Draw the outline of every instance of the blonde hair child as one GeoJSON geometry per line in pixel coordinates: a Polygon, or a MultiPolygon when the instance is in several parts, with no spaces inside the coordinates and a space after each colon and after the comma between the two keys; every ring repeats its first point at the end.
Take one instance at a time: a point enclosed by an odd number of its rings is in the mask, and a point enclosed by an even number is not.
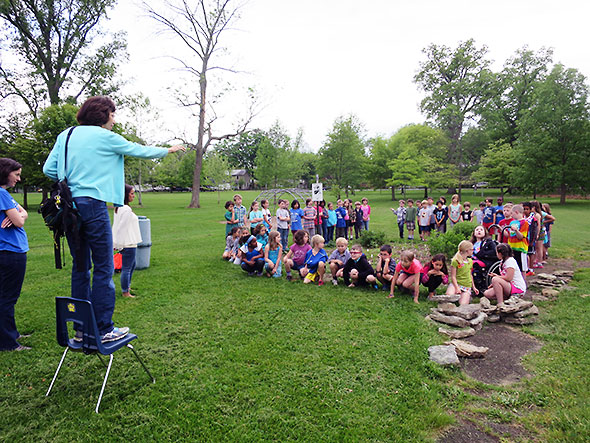
{"type": "Polygon", "coordinates": [[[328,258],[327,252],[323,249],[325,240],[322,236],[317,234],[312,237],[311,242],[312,249],[306,253],[304,267],[300,270],[300,274],[304,279],[304,284],[308,284],[318,279],[318,286],[322,286],[324,283],[323,279],[328,258]]]}
{"type": "Polygon", "coordinates": [[[281,263],[282,257],[282,249],[280,243],[280,233],[277,231],[271,231],[268,237],[268,242],[264,250],[265,270],[268,277],[274,277],[276,278],[281,277],[282,271],[281,263]]]}
{"type": "Polygon", "coordinates": [[[476,295],[480,292],[475,288],[472,276],[473,261],[471,257],[473,253],[473,245],[470,241],[464,240],[459,243],[457,252],[451,261],[450,276],[451,282],[447,289],[447,295],[460,295],[459,302],[461,306],[470,303],[472,289],[476,295]]]}
{"type": "Polygon", "coordinates": [[[391,281],[391,285],[389,297],[393,299],[396,286],[409,290],[413,290],[414,294],[414,302],[418,304],[420,277],[422,267],[421,263],[416,259],[412,251],[402,251],[400,255],[400,259],[395,268],[395,272],[391,281]]]}

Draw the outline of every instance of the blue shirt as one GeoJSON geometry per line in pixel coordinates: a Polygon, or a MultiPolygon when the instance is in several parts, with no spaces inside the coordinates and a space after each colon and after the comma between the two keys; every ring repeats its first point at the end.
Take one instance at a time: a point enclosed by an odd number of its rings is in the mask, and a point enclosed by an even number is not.
{"type": "Polygon", "coordinates": [[[296,209],[291,209],[290,211],[291,225],[291,230],[294,231],[301,230],[302,228],[302,221],[303,211],[300,207],[296,209]]]}
{"type": "Polygon", "coordinates": [[[347,214],[346,208],[342,207],[337,207],[335,211],[336,212],[337,220],[336,227],[339,228],[346,227],[346,222],[345,217],[347,214]]]}
{"type": "Polygon", "coordinates": [[[161,158],[166,156],[169,151],[165,148],[151,147],[128,141],[123,137],[111,131],[99,126],[84,126],[76,126],[71,135],[68,145],[67,172],[64,168],[65,143],[69,129],[65,130],[58,136],[54,146],[47,159],[42,171],[53,180],[60,180],[66,177],[73,197],[90,197],[101,201],[114,203],[122,206],[124,202],[124,155],[142,158],[161,158]]]}
{"type": "MultiPolygon", "coordinates": [[[[6,228],[0,228],[0,250],[21,253],[26,253],[29,249],[27,236],[25,230],[21,227],[15,227],[14,225],[6,228]]],[[[4,188],[0,187],[0,223],[2,223],[6,217],[6,210],[15,209],[18,211],[18,204],[4,188]]]]}
{"type": "Polygon", "coordinates": [[[324,249],[320,249],[317,254],[314,255],[313,248],[306,253],[304,264],[307,266],[309,273],[313,273],[317,272],[318,266],[320,262],[324,262],[324,263],[328,261],[328,255],[324,249]]]}
{"type": "Polygon", "coordinates": [[[493,216],[496,210],[494,206],[486,206],[483,210],[483,222],[486,223],[492,223],[493,221],[493,216]]]}
{"type": "Polygon", "coordinates": [[[335,226],[337,222],[337,215],[335,210],[328,210],[328,220],[327,225],[328,227],[335,226]]]}
{"type": "Polygon", "coordinates": [[[498,223],[505,218],[503,212],[503,205],[499,205],[495,207],[496,217],[496,224],[498,223]]]}

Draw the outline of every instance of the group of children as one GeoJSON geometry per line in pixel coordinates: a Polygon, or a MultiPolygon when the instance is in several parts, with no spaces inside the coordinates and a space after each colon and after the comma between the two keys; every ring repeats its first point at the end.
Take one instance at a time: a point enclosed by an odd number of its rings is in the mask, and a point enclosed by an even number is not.
{"type": "MultiPolygon", "coordinates": [[[[351,201],[338,200],[336,210],[332,203],[320,204],[320,218],[310,198],[302,210],[294,200],[289,211],[287,200],[280,199],[276,215],[277,230],[271,230],[272,222],[267,200],[261,201],[262,209],[254,201],[249,212],[241,205],[243,199],[237,193],[233,202],[226,202],[226,247],[222,257],[240,265],[249,275],[264,275],[277,278],[282,276],[284,267],[287,280],[292,280],[294,275],[299,275],[305,284],[316,282],[320,286],[324,284],[324,276],[328,271],[335,286],[340,279],[349,287],[365,286],[386,289],[393,298],[396,288],[411,292],[417,304],[420,285],[426,286],[430,298],[442,284],[447,286],[446,294],[458,295],[460,304],[468,304],[473,293],[502,301],[511,295],[526,292],[525,275],[533,275],[532,268],[542,267],[550,244],[550,227],[555,220],[548,205],[542,206],[536,201],[519,204],[505,203],[499,198],[497,207],[492,205],[492,198],[482,202],[479,210],[471,211],[469,201],[461,205],[456,194],[447,208],[441,199],[432,210],[436,230],[442,233],[448,219],[453,225],[462,221],[477,220],[479,224],[474,230],[471,241],[462,241],[448,268],[444,254],[437,254],[423,266],[411,250],[401,251],[398,263],[392,256],[392,247],[386,244],[381,247],[375,269],[363,252],[361,245],[355,244],[348,249],[348,243],[351,201]],[[480,250],[485,249],[493,234],[500,243],[494,241],[492,253],[502,262],[502,274],[492,275],[492,284],[486,288],[476,288],[472,274],[473,264],[480,250]],[[336,231],[336,248],[329,256],[324,246],[336,231]],[[289,229],[293,234],[293,244],[288,248],[289,229]],[[328,216],[322,220],[324,208],[328,216]]],[[[405,224],[411,239],[415,228],[412,218],[418,213],[421,237],[426,238],[431,230],[429,214],[427,224],[421,222],[423,217],[426,221],[433,199],[425,199],[414,209],[412,200],[408,200],[408,208],[402,200],[396,212],[401,238],[405,224]]],[[[368,228],[370,210],[367,199],[355,203],[352,227],[360,220],[359,230],[368,228]]]]}

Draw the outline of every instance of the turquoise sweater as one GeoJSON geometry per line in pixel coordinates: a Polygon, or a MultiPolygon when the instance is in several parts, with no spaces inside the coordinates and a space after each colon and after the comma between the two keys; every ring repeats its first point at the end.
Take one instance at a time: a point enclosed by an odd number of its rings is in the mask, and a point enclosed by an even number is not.
{"type": "Polygon", "coordinates": [[[73,131],[68,144],[67,170],[64,174],[64,161],[65,143],[69,128],[60,134],[43,167],[43,172],[54,181],[66,177],[73,197],[91,197],[101,201],[122,205],[124,201],[124,155],[143,158],[161,158],[167,155],[167,148],[150,147],[131,142],[113,132],[98,126],[77,126],[73,131]]]}

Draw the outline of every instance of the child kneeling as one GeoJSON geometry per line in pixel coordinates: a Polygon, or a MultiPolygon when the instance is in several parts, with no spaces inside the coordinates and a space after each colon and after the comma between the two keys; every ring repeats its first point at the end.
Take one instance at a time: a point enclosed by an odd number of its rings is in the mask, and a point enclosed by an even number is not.
{"type": "Polygon", "coordinates": [[[350,249],[351,258],[346,263],[343,269],[336,274],[339,275],[342,271],[342,276],[346,285],[349,287],[372,285],[376,283],[376,278],[374,270],[364,254],[362,252],[362,248],[359,244],[355,244],[350,249]]]}
{"type": "Polygon", "coordinates": [[[412,251],[403,251],[400,255],[400,261],[396,266],[392,281],[389,298],[394,298],[394,291],[396,286],[409,290],[413,290],[414,294],[414,302],[418,304],[420,275],[422,268],[421,263],[416,259],[412,251]]]}
{"type": "Polygon", "coordinates": [[[256,273],[260,276],[262,275],[264,264],[263,254],[261,245],[258,243],[255,237],[251,235],[245,244],[240,248],[241,266],[244,271],[248,272],[249,275],[253,275],[256,273]]]}
{"type": "Polygon", "coordinates": [[[328,260],[328,256],[326,252],[323,248],[325,241],[323,237],[319,235],[314,235],[311,240],[312,249],[307,252],[304,263],[304,267],[300,269],[300,274],[304,279],[304,283],[308,284],[318,279],[318,286],[322,286],[324,283],[323,278],[325,271],[325,264],[328,260]]]}
{"type": "Polygon", "coordinates": [[[342,275],[341,271],[346,263],[351,257],[350,253],[348,249],[348,240],[343,237],[339,237],[336,241],[337,248],[331,254],[328,259],[328,262],[332,278],[333,285],[338,285],[337,277],[342,275]]]}

